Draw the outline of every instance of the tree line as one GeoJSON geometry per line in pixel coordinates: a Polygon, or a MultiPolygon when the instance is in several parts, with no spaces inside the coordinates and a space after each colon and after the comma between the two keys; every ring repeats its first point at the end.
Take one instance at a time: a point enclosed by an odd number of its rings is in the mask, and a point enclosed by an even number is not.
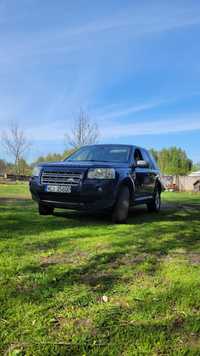
{"type": "Polygon", "coordinates": [[[159,151],[154,150],[156,149],[151,149],[151,152],[157,162],[158,165],[161,171],[162,172],[167,175],[185,175],[192,171],[190,170],[195,169],[195,168],[191,159],[189,159],[185,151],[180,148],[174,147],[170,147],[172,148],[165,148],[159,151]]]}
{"type": "MultiPolygon", "coordinates": [[[[38,157],[32,164],[28,164],[25,158],[26,152],[30,149],[31,145],[22,128],[18,124],[13,123],[8,127],[7,131],[3,132],[1,136],[1,145],[11,161],[11,163],[6,161],[0,157],[0,173],[11,173],[19,175],[30,175],[34,165],[40,162],[60,161],[67,157],[75,150],[81,146],[98,142],[100,135],[98,126],[96,122],[90,119],[89,115],[85,111],[81,109],[77,117],[74,119],[72,129],[65,135],[65,139],[67,148],[63,153],[50,153],[47,155],[38,157]]],[[[159,151],[152,148],[151,152],[158,164],[162,173],[166,175],[186,175],[192,170],[200,170],[200,163],[194,165],[192,161],[183,149],[175,147],[165,148],[159,151]]]]}

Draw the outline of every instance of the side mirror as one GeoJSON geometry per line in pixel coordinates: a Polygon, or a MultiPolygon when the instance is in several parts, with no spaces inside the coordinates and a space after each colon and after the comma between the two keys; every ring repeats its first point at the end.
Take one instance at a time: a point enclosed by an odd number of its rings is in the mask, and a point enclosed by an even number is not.
{"type": "Polygon", "coordinates": [[[148,168],[149,167],[149,163],[147,161],[143,160],[138,160],[136,163],[136,167],[141,168],[148,168]]]}

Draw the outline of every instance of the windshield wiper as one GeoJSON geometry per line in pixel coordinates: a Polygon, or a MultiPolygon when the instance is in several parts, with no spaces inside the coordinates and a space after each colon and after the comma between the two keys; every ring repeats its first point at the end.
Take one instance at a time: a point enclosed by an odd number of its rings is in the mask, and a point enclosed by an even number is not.
{"type": "Polygon", "coordinates": [[[72,160],[68,159],[67,161],[70,162],[107,162],[108,163],[113,161],[108,161],[93,159],[86,159],[80,160],[70,159],[72,160]]]}
{"type": "MultiPolygon", "coordinates": [[[[111,163],[115,163],[115,161],[100,160],[91,159],[89,160],[67,160],[69,163],[69,161],[72,162],[98,162],[111,163]]],[[[119,163],[118,161],[117,163],[119,163]]]]}
{"type": "Polygon", "coordinates": [[[87,162],[101,162],[110,163],[108,162],[112,163],[114,161],[100,160],[94,160],[90,159],[92,160],[87,160],[87,162]]]}

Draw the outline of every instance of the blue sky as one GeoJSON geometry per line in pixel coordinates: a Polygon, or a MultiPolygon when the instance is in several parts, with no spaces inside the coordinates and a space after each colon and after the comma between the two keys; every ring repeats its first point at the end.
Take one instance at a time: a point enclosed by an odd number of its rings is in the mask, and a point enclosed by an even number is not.
{"type": "MultiPolygon", "coordinates": [[[[100,142],[113,142],[139,144],[148,148],[153,147],[157,149],[174,145],[184,148],[194,161],[200,161],[200,2],[196,0],[137,1],[117,0],[102,1],[30,0],[0,0],[0,131],[5,130],[11,121],[16,121],[21,125],[32,142],[32,147],[26,158],[30,161],[39,155],[51,152],[62,152],[65,147],[64,136],[70,129],[74,118],[81,107],[88,111],[89,115],[98,122],[101,132],[100,142]]],[[[6,156],[0,146],[0,157],[6,156]]]]}

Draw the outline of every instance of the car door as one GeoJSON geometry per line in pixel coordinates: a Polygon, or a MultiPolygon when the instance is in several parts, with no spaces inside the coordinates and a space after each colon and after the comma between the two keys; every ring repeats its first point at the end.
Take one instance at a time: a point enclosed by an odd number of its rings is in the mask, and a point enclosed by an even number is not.
{"type": "Polygon", "coordinates": [[[155,183],[157,174],[157,171],[154,169],[153,162],[147,150],[143,149],[141,149],[143,158],[148,164],[148,168],[146,168],[145,177],[145,192],[146,196],[152,196],[154,192],[155,187],[155,183]]]}
{"type": "Polygon", "coordinates": [[[148,193],[147,184],[148,186],[148,175],[146,171],[147,170],[146,168],[138,167],[137,166],[137,161],[145,160],[143,158],[143,156],[141,150],[142,149],[136,148],[134,151],[133,164],[134,166],[132,172],[132,177],[134,181],[135,185],[135,201],[139,201],[145,199],[145,198],[148,193]]]}

